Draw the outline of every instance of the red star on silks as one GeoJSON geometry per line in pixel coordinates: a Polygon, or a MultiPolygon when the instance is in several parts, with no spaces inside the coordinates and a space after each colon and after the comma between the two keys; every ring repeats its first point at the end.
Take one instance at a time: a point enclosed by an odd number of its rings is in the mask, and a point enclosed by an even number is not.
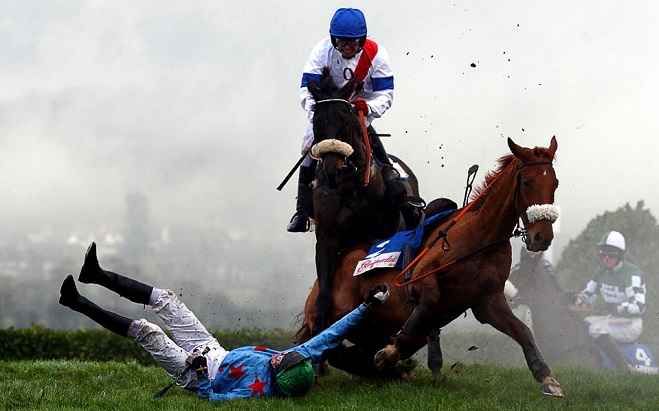
{"type": "Polygon", "coordinates": [[[260,351],[264,352],[268,350],[267,349],[263,347],[257,346],[254,349],[254,351],[260,351]]]}
{"type": "Polygon", "coordinates": [[[253,391],[251,396],[253,397],[257,394],[262,394],[260,395],[265,396],[263,389],[267,386],[267,382],[260,382],[258,376],[255,379],[254,383],[248,386],[253,391]]]}
{"type": "Polygon", "coordinates": [[[244,365],[245,364],[241,364],[239,367],[235,367],[232,365],[230,365],[230,369],[231,371],[228,376],[228,378],[234,378],[237,382],[243,375],[244,377],[245,373],[242,369],[244,365]]]}

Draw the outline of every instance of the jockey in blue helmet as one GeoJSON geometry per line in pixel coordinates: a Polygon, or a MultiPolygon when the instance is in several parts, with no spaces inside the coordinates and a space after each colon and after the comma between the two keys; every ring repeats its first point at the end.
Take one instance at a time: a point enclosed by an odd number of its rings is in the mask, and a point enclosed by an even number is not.
{"type": "MultiPolygon", "coordinates": [[[[307,88],[309,79],[317,84],[321,81],[323,67],[328,67],[334,83],[341,88],[350,78],[347,73],[356,74],[358,66],[364,68],[364,77],[357,76],[362,85],[351,100],[355,110],[363,113],[367,127],[373,153],[382,166],[382,174],[390,196],[402,204],[407,193],[398,173],[394,168],[377,133],[371,124],[374,119],[382,116],[393,104],[394,78],[387,51],[380,45],[371,39],[367,39],[367,23],[361,10],[350,8],[339,8],[331,19],[329,31],[330,36],[320,41],[312,50],[305,64],[300,89],[300,101],[309,121],[303,137],[302,153],[306,153],[313,143],[313,118],[316,102],[307,88]]],[[[315,161],[308,154],[300,166],[298,182],[298,190],[295,213],[287,227],[288,232],[308,232],[312,226],[310,217],[313,217],[312,192],[310,185],[315,176],[315,161]]]]}
{"type": "Polygon", "coordinates": [[[364,15],[360,10],[349,8],[340,8],[335,13],[330,23],[330,34],[332,43],[337,50],[339,50],[344,58],[351,58],[361,51],[365,43],[367,34],[367,27],[364,15]]]}

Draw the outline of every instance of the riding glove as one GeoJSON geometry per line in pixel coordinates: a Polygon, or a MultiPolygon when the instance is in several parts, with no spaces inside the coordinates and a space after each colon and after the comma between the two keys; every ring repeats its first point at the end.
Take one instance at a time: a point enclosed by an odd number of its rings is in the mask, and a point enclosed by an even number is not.
{"type": "Polygon", "coordinates": [[[365,302],[366,305],[372,308],[376,307],[380,305],[386,301],[390,294],[390,293],[386,284],[382,285],[379,285],[372,288],[369,292],[369,294],[365,302]]]}
{"type": "Polygon", "coordinates": [[[350,101],[353,105],[356,111],[360,111],[364,113],[364,115],[368,115],[369,111],[369,107],[364,99],[358,99],[350,101]]]}
{"type": "Polygon", "coordinates": [[[200,377],[204,377],[204,376],[208,371],[207,364],[207,360],[205,356],[201,355],[196,357],[192,360],[192,366],[195,370],[197,376],[200,377]]]}

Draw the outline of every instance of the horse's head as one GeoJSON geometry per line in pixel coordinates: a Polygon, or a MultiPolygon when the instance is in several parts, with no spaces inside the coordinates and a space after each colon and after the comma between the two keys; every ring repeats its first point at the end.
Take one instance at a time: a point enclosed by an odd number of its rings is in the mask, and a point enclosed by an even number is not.
{"type": "Polygon", "coordinates": [[[332,80],[328,69],[324,68],[320,86],[309,78],[307,87],[316,102],[314,111],[313,122],[314,139],[311,154],[320,161],[319,167],[321,172],[325,177],[330,188],[335,188],[341,176],[347,158],[352,157],[354,164],[358,162],[357,157],[361,156],[364,150],[359,143],[355,144],[355,137],[359,131],[359,121],[349,100],[355,89],[356,78],[352,78],[342,87],[337,87],[332,80]]]}
{"type": "Polygon", "coordinates": [[[520,261],[512,268],[508,279],[518,288],[520,292],[528,296],[531,293],[535,292],[532,288],[537,284],[536,277],[538,275],[543,275],[544,267],[542,263],[544,252],[533,252],[527,251],[525,247],[522,247],[520,251],[520,261]]]}
{"type": "Polygon", "coordinates": [[[519,162],[517,173],[516,191],[516,206],[524,227],[528,234],[525,238],[526,246],[529,251],[545,251],[550,245],[554,237],[552,224],[558,217],[558,210],[554,203],[554,193],[558,186],[558,182],[553,166],[553,162],[557,146],[555,135],[551,140],[549,148],[538,147],[532,148],[525,148],[515,144],[509,137],[508,144],[513,155],[519,162]]]}
{"type": "Polygon", "coordinates": [[[551,263],[544,258],[544,252],[530,252],[522,248],[520,254],[520,260],[511,270],[509,277],[509,281],[518,289],[518,296],[524,304],[531,305],[548,301],[557,301],[562,300],[563,292],[554,274],[554,269],[551,263]]]}

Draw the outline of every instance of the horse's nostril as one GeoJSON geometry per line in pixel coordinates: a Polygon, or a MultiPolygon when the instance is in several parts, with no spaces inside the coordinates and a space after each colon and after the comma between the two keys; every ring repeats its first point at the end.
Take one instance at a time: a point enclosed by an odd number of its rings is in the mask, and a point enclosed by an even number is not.
{"type": "Polygon", "coordinates": [[[537,232],[539,233],[536,233],[533,239],[535,243],[540,244],[542,244],[544,239],[544,238],[541,232],[537,232]]]}

